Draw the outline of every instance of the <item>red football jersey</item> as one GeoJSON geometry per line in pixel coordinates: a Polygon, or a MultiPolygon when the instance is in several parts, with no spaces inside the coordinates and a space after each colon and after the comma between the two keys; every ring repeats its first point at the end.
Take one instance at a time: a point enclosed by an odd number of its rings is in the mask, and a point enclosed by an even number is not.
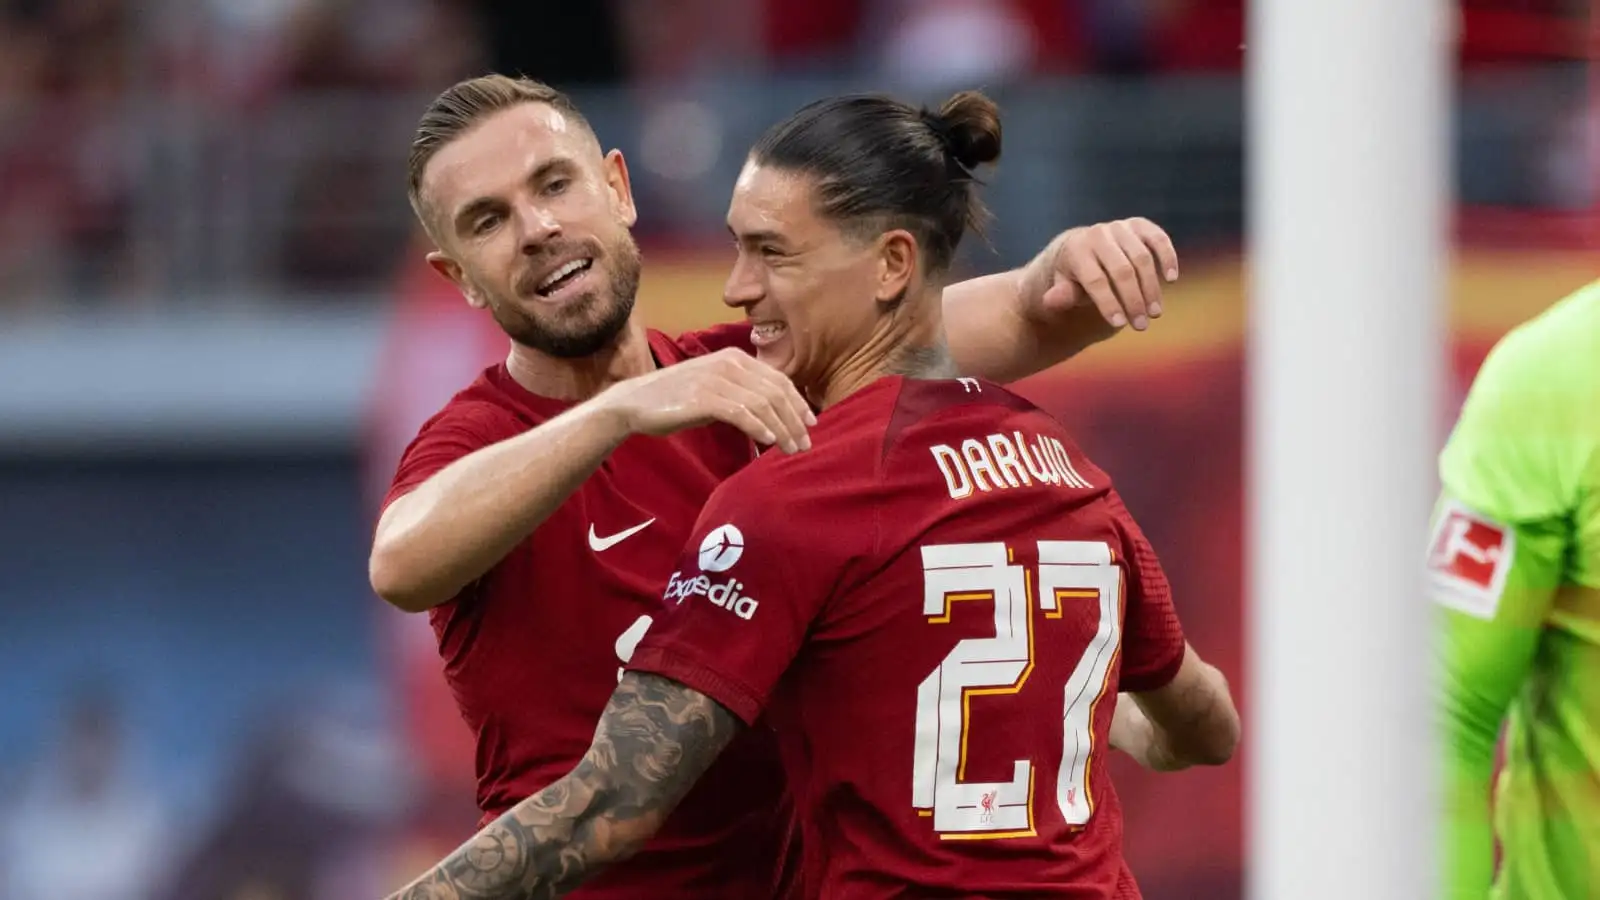
{"type": "Polygon", "coordinates": [[[630,668],[667,676],[709,695],[749,724],[764,712],[779,739],[800,825],[805,894],[833,898],[932,896],[1131,898],[1139,895],[1122,857],[1120,809],[1105,760],[1117,690],[1146,691],[1170,682],[1183,659],[1184,641],[1160,564],[1100,470],[1089,462],[1055,419],[1001,387],[972,379],[921,381],[886,376],[826,411],[813,431],[813,451],[792,456],[768,454],[727,481],[710,498],[665,591],[665,610],[634,655],[630,668]]]}
{"type": "MultiPolygon", "coordinates": [[[[568,773],[589,749],[597,722],[634,647],[660,611],[659,592],[704,502],[718,483],[756,458],[754,445],[737,429],[719,424],[662,438],[637,436],[628,440],[520,546],[460,595],[430,611],[447,680],[465,720],[476,736],[477,801],[489,820],[568,773]]],[[[769,730],[757,729],[730,748],[640,855],[609,869],[575,895],[590,898],[770,898],[789,828],[779,758],[769,730]]],[[[573,405],[528,393],[499,364],[490,368],[427,423],[405,453],[384,505],[408,492],[442,468],[473,451],[523,433],[573,405]]],[[[651,331],[648,343],[662,366],[730,346],[748,348],[748,326],[736,324],[673,338],[651,331]]]]}

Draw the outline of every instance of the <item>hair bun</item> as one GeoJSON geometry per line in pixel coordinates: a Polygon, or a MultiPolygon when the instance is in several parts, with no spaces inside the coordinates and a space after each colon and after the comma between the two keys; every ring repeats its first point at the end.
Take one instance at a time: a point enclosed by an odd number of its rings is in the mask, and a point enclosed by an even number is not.
{"type": "Polygon", "coordinates": [[[998,160],[1001,153],[1001,123],[998,104],[981,92],[968,90],[956,93],[944,102],[936,113],[925,113],[924,118],[944,143],[952,157],[963,167],[969,170],[998,160]]]}

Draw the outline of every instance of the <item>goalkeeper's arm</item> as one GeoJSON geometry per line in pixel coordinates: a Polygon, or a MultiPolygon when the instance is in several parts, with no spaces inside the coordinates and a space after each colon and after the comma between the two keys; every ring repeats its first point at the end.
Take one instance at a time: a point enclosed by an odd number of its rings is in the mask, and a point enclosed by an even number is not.
{"type": "Polygon", "coordinates": [[[1495,849],[1491,813],[1491,795],[1496,745],[1505,713],[1529,672],[1553,597],[1559,561],[1548,558],[1536,527],[1501,525],[1448,501],[1443,507],[1430,556],[1430,584],[1442,611],[1437,708],[1445,756],[1443,762],[1443,897],[1480,900],[1488,896],[1494,874],[1495,849]],[[1478,520],[1483,533],[1504,536],[1496,549],[1495,575],[1481,584],[1462,578],[1447,544],[1452,516],[1478,520]]]}

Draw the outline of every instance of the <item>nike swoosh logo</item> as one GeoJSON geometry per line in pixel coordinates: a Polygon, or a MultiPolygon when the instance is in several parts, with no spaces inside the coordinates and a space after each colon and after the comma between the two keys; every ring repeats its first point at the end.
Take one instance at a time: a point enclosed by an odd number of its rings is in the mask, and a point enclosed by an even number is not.
{"type": "Polygon", "coordinates": [[[656,519],[652,518],[628,529],[603,538],[597,535],[591,522],[588,534],[588,542],[591,549],[595,552],[601,552],[618,544],[641,531],[653,523],[656,519]]]}

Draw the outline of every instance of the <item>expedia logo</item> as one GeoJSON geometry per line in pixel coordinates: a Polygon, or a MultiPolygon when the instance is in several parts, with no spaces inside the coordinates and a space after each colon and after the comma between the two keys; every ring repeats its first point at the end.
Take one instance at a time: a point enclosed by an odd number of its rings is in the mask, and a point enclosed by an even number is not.
{"type": "Polygon", "coordinates": [[[713,604],[729,611],[747,621],[753,617],[759,604],[755,599],[741,594],[744,584],[733,577],[718,584],[704,574],[688,578],[682,577],[682,572],[673,572],[662,599],[678,605],[694,597],[703,595],[713,604]]]}
{"type": "Polygon", "coordinates": [[[744,538],[741,531],[734,525],[730,523],[714,528],[703,540],[698,551],[698,564],[702,571],[712,573],[724,572],[733,567],[740,559],[744,550],[744,538]]]}

